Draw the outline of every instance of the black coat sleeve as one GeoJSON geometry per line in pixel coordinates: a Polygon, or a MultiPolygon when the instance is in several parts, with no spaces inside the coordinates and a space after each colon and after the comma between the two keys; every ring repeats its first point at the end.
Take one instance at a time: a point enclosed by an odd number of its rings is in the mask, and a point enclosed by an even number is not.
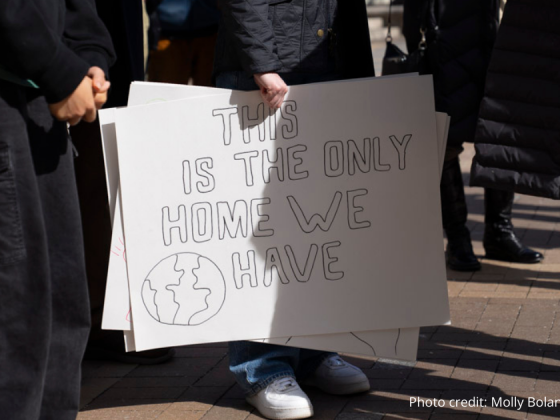
{"type": "Polygon", "coordinates": [[[273,29],[268,18],[269,0],[219,0],[222,16],[222,22],[228,35],[232,37],[239,59],[244,70],[250,74],[277,71],[283,67],[278,57],[273,29]]]}
{"type": "Polygon", "coordinates": [[[35,1],[25,0],[1,0],[0,5],[0,66],[22,78],[31,79],[39,86],[49,102],[57,102],[69,96],[76,88],[87,73],[89,66],[87,62],[76,54],[66,45],[62,41],[55,28],[49,26],[49,21],[44,19],[42,10],[35,1]]]}
{"type": "Polygon", "coordinates": [[[97,15],[94,0],[66,0],[66,14],[63,41],[68,47],[91,66],[97,66],[104,70],[106,77],[108,77],[108,69],[115,61],[115,54],[111,38],[108,31],[103,23],[97,15]]]}

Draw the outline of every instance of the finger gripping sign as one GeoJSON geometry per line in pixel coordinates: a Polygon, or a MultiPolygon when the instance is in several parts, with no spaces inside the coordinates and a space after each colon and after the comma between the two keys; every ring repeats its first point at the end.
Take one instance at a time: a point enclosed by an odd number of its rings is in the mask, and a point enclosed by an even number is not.
{"type": "Polygon", "coordinates": [[[116,121],[123,218],[131,304],[137,350],[193,343],[392,329],[444,324],[450,320],[441,239],[438,150],[431,77],[408,78],[292,87],[280,110],[268,109],[257,92],[239,92],[116,110],[116,121]]]}

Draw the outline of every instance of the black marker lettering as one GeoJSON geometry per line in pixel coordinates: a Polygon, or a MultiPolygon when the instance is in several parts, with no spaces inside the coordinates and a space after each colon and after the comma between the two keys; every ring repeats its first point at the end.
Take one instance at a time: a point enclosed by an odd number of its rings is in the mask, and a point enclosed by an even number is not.
{"type": "Polygon", "coordinates": [[[402,141],[399,141],[396,136],[393,135],[389,137],[393,145],[398,152],[399,162],[399,169],[403,171],[406,167],[406,150],[412,137],[411,133],[404,136],[402,141]]]}
{"type": "Polygon", "coordinates": [[[242,289],[244,285],[244,279],[248,277],[251,287],[257,287],[258,283],[257,281],[257,277],[255,259],[255,252],[251,250],[247,252],[247,264],[242,266],[240,259],[240,254],[235,252],[232,256],[233,270],[234,281],[237,289],[242,289]]]}
{"type": "Polygon", "coordinates": [[[165,245],[167,246],[171,245],[172,241],[172,233],[174,229],[178,229],[181,242],[183,243],[187,242],[187,226],[186,209],[184,205],[178,206],[178,215],[176,219],[171,219],[169,207],[163,207],[162,212],[162,224],[163,240],[165,245]]]}
{"type": "Polygon", "coordinates": [[[217,116],[221,116],[224,130],[223,131],[223,141],[226,146],[231,144],[232,132],[232,116],[238,113],[237,107],[229,107],[231,108],[220,109],[216,109],[212,111],[212,115],[216,117],[217,116]]]}

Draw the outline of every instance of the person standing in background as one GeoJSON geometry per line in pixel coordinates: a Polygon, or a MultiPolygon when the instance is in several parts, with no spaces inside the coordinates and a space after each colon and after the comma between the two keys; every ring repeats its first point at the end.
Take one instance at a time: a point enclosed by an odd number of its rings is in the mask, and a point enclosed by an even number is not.
{"type": "Polygon", "coordinates": [[[150,14],[150,44],[151,50],[148,68],[148,80],[155,82],[185,84],[191,84],[199,86],[211,86],[211,77],[212,73],[216,40],[220,15],[217,6],[217,0],[155,0],[158,4],[154,11],[150,14]]]}
{"type": "Polygon", "coordinates": [[[0,412],[2,418],[13,420],[73,420],[77,415],[80,391],[80,366],[90,327],[90,318],[79,207],[73,168],[74,152],[67,126],[96,120],[96,112],[106,101],[109,84],[104,78],[115,58],[109,33],[96,15],[94,2],[89,0],[5,0],[0,3],[0,155],[0,412]]]}
{"type": "Polygon", "coordinates": [[[475,153],[471,173],[471,185],[497,189],[560,200],[560,159],[559,150],[560,112],[560,87],[558,80],[560,65],[558,58],[558,25],[560,21],[560,2],[549,0],[510,0],[506,3],[503,19],[494,48],[488,72],[485,93],[481,106],[475,140],[475,153]]]}
{"type": "MultiPolygon", "coordinates": [[[[485,79],[499,22],[499,0],[480,0],[465,2],[454,0],[405,0],[403,29],[409,53],[416,50],[421,40],[421,27],[426,30],[428,45],[427,52],[429,72],[433,73],[436,109],[451,115],[451,121],[440,189],[441,197],[443,225],[448,240],[447,251],[447,261],[450,268],[459,271],[480,271],[481,265],[473,251],[469,229],[467,227],[467,208],[459,156],[463,149],[462,143],[474,141],[477,117],[484,90],[485,79]]],[[[539,263],[543,258],[542,254],[524,246],[515,234],[511,221],[514,193],[487,188],[484,195],[485,211],[485,229],[483,243],[486,253],[485,258],[521,263],[539,263]]]]}

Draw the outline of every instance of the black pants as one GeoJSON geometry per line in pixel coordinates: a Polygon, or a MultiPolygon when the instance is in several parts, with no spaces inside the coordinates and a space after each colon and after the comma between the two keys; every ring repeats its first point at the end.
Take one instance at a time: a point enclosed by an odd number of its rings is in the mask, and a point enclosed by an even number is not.
{"type": "Polygon", "coordinates": [[[73,167],[73,152],[67,136],[66,125],[53,119],[43,98],[38,91],[0,81],[0,418],[12,420],[74,420],[78,411],[80,384],[80,364],[88,334],[90,323],[79,209],[73,167]]]}

